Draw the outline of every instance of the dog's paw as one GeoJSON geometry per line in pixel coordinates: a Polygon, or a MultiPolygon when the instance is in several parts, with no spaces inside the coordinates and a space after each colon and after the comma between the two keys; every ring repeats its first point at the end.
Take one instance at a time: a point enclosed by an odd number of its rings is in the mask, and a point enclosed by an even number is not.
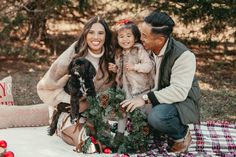
{"type": "Polygon", "coordinates": [[[79,118],[72,118],[72,116],[70,120],[72,124],[77,123],[77,122],[79,118]]]}
{"type": "Polygon", "coordinates": [[[55,132],[56,129],[51,127],[50,125],[47,129],[47,132],[49,136],[53,136],[55,132]]]}
{"type": "Polygon", "coordinates": [[[77,122],[77,119],[71,119],[71,123],[74,124],[77,122]]]}

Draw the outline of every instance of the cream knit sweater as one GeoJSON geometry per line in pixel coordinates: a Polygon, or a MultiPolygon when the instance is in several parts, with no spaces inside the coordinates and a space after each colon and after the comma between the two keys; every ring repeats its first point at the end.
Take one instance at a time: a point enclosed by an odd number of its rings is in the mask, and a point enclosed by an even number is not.
{"type": "MultiPolygon", "coordinates": [[[[75,48],[76,42],[75,42],[67,49],[57,58],[43,77],[39,82],[37,85],[37,91],[40,98],[45,104],[49,105],[49,116],[51,119],[54,107],[61,102],[70,103],[70,95],[69,95],[64,91],[64,87],[69,77],[67,74],[67,70],[70,63],[75,55],[75,48]]],[[[97,71],[94,81],[96,92],[99,92],[104,90],[111,86],[113,82],[106,83],[107,77],[108,79],[108,75],[106,72],[102,79],[97,79],[101,77],[101,73],[99,67],[97,71]]],[[[92,56],[88,54],[86,57],[95,67],[98,67],[98,66],[99,65],[94,65],[99,63],[100,56],[96,58],[96,56],[92,56]]]]}

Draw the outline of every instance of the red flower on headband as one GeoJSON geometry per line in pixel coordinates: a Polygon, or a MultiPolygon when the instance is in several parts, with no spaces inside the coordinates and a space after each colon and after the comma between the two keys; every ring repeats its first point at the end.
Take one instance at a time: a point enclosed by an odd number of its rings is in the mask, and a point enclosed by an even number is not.
{"type": "Polygon", "coordinates": [[[131,23],[133,22],[127,19],[124,19],[116,23],[117,25],[128,24],[126,23],[131,23]]]}

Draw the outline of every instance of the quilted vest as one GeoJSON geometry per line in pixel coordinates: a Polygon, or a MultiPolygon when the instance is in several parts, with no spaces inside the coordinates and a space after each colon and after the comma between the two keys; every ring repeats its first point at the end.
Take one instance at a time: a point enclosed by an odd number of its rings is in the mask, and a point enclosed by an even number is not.
{"type": "MultiPolygon", "coordinates": [[[[186,99],[182,102],[173,103],[177,108],[181,121],[184,124],[195,123],[199,123],[200,121],[200,113],[199,106],[200,94],[200,90],[198,82],[196,78],[194,77],[191,88],[186,99]]],[[[175,62],[185,51],[189,50],[187,47],[180,42],[176,41],[174,38],[170,37],[169,42],[167,46],[166,51],[163,57],[160,67],[159,81],[159,85],[158,90],[159,90],[166,87],[170,85],[171,70],[175,62]]]]}

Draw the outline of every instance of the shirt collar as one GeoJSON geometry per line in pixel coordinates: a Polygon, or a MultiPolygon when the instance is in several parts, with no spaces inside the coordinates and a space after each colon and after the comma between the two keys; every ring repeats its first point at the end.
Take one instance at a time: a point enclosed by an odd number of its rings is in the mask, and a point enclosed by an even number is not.
{"type": "Polygon", "coordinates": [[[161,50],[159,54],[156,56],[163,56],[166,50],[169,39],[170,38],[168,38],[161,50]]]}

